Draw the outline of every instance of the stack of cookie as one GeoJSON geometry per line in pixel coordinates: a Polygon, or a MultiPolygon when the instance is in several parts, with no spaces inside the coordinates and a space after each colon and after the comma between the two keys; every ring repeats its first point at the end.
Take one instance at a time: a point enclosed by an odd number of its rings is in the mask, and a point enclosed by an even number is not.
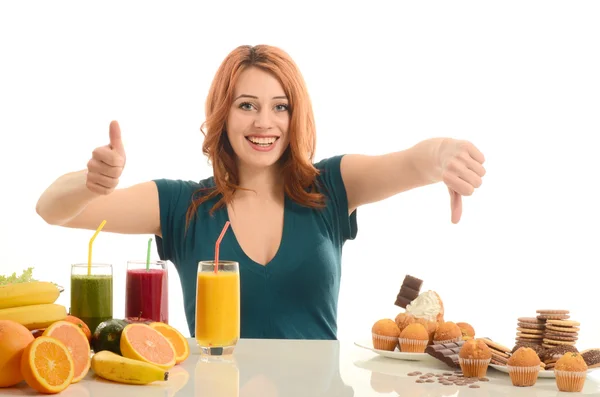
{"type": "Polygon", "coordinates": [[[569,310],[537,310],[537,318],[539,321],[544,323],[544,330],[542,342],[542,346],[545,348],[550,349],[558,345],[570,345],[575,346],[576,342],[578,338],[579,324],[577,321],[570,320],[570,314],[569,310]]]}
{"type": "Polygon", "coordinates": [[[516,345],[519,346],[529,347],[542,346],[545,332],[545,320],[539,319],[535,317],[519,317],[517,322],[516,345]]]}
{"type": "Polygon", "coordinates": [[[492,356],[490,363],[498,365],[506,366],[511,354],[511,349],[507,348],[507,347],[495,342],[488,338],[481,338],[484,342],[490,349],[492,356]]]}
{"type": "Polygon", "coordinates": [[[560,320],[550,319],[546,321],[544,337],[542,346],[546,348],[553,348],[559,345],[566,345],[575,346],[578,339],[578,333],[580,329],[579,327],[580,323],[573,320],[560,320]]]}

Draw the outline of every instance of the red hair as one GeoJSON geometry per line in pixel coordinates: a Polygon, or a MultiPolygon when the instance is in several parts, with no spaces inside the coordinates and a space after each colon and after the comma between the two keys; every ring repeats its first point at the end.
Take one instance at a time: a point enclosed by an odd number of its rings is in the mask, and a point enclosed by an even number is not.
{"type": "Polygon", "coordinates": [[[225,125],[233,99],[235,85],[241,73],[249,67],[256,67],[273,74],[279,81],[289,101],[290,121],[289,130],[290,142],[279,161],[285,182],[285,194],[299,204],[314,208],[320,208],[324,206],[323,195],[317,192],[316,181],[318,171],[313,165],[313,161],[316,143],[316,135],[314,117],[311,103],[304,80],[297,66],[287,53],[276,47],[265,45],[250,46],[245,45],[235,48],[222,62],[212,82],[205,106],[206,121],[202,125],[201,130],[205,137],[202,148],[213,168],[215,187],[208,193],[195,198],[189,208],[186,216],[188,224],[200,204],[219,195],[222,196],[210,211],[211,213],[230,202],[236,190],[240,189],[238,172],[235,159],[235,154],[225,132],[225,125]]]}

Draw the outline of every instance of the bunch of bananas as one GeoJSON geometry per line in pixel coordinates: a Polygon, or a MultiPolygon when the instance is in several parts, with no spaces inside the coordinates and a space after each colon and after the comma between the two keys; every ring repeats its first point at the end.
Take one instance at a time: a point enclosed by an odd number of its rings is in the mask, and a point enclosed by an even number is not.
{"type": "Polygon", "coordinates": [[[9,320],[14,321],[23,325],[30,330],[42,329],[47,327],[57,321],[64,320],[67,316],[67,312],[65,307],[54,303],[59,298],[60,290],[58,286],[50,282],[38,281],[30,281],[28,282],[18,283],[0,286],[0,320],[9,320]]]}

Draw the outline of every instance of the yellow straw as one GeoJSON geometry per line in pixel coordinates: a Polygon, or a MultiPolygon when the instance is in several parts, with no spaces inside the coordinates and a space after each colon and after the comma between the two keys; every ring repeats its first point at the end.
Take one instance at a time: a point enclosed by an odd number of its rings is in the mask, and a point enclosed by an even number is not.
{"type": "Polygon", "coordinates": [[[92,245],[96,237],[105,225],[107,220],[103,220],[102,222],[92,237],[89,242],[88,259],[88,276],[91,275],[92,254],[92,245]]]}

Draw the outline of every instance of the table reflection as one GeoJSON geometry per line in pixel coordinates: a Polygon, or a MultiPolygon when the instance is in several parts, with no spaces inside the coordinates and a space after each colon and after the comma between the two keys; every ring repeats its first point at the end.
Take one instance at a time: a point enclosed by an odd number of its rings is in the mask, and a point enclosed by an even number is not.
{"type": "Polygon", "coordinates": [[[300,396],[323,397],[328,396],[350,397],[354,396],[353,389],[344,383],[340,375],[339,364],[339,342],[331,343],[323,343],[321,348],[310,354],[300,354],[297,347],[281,345],[276,349],[272,349],[270,343],[257,340],[249,350],[242,344],[238,345],[233,357],[214,357],[192,356],[197,361],[195,369],[195,397],[207,396],[214,397],[224,396],[231,397],[277,397],[300,396]]]}

